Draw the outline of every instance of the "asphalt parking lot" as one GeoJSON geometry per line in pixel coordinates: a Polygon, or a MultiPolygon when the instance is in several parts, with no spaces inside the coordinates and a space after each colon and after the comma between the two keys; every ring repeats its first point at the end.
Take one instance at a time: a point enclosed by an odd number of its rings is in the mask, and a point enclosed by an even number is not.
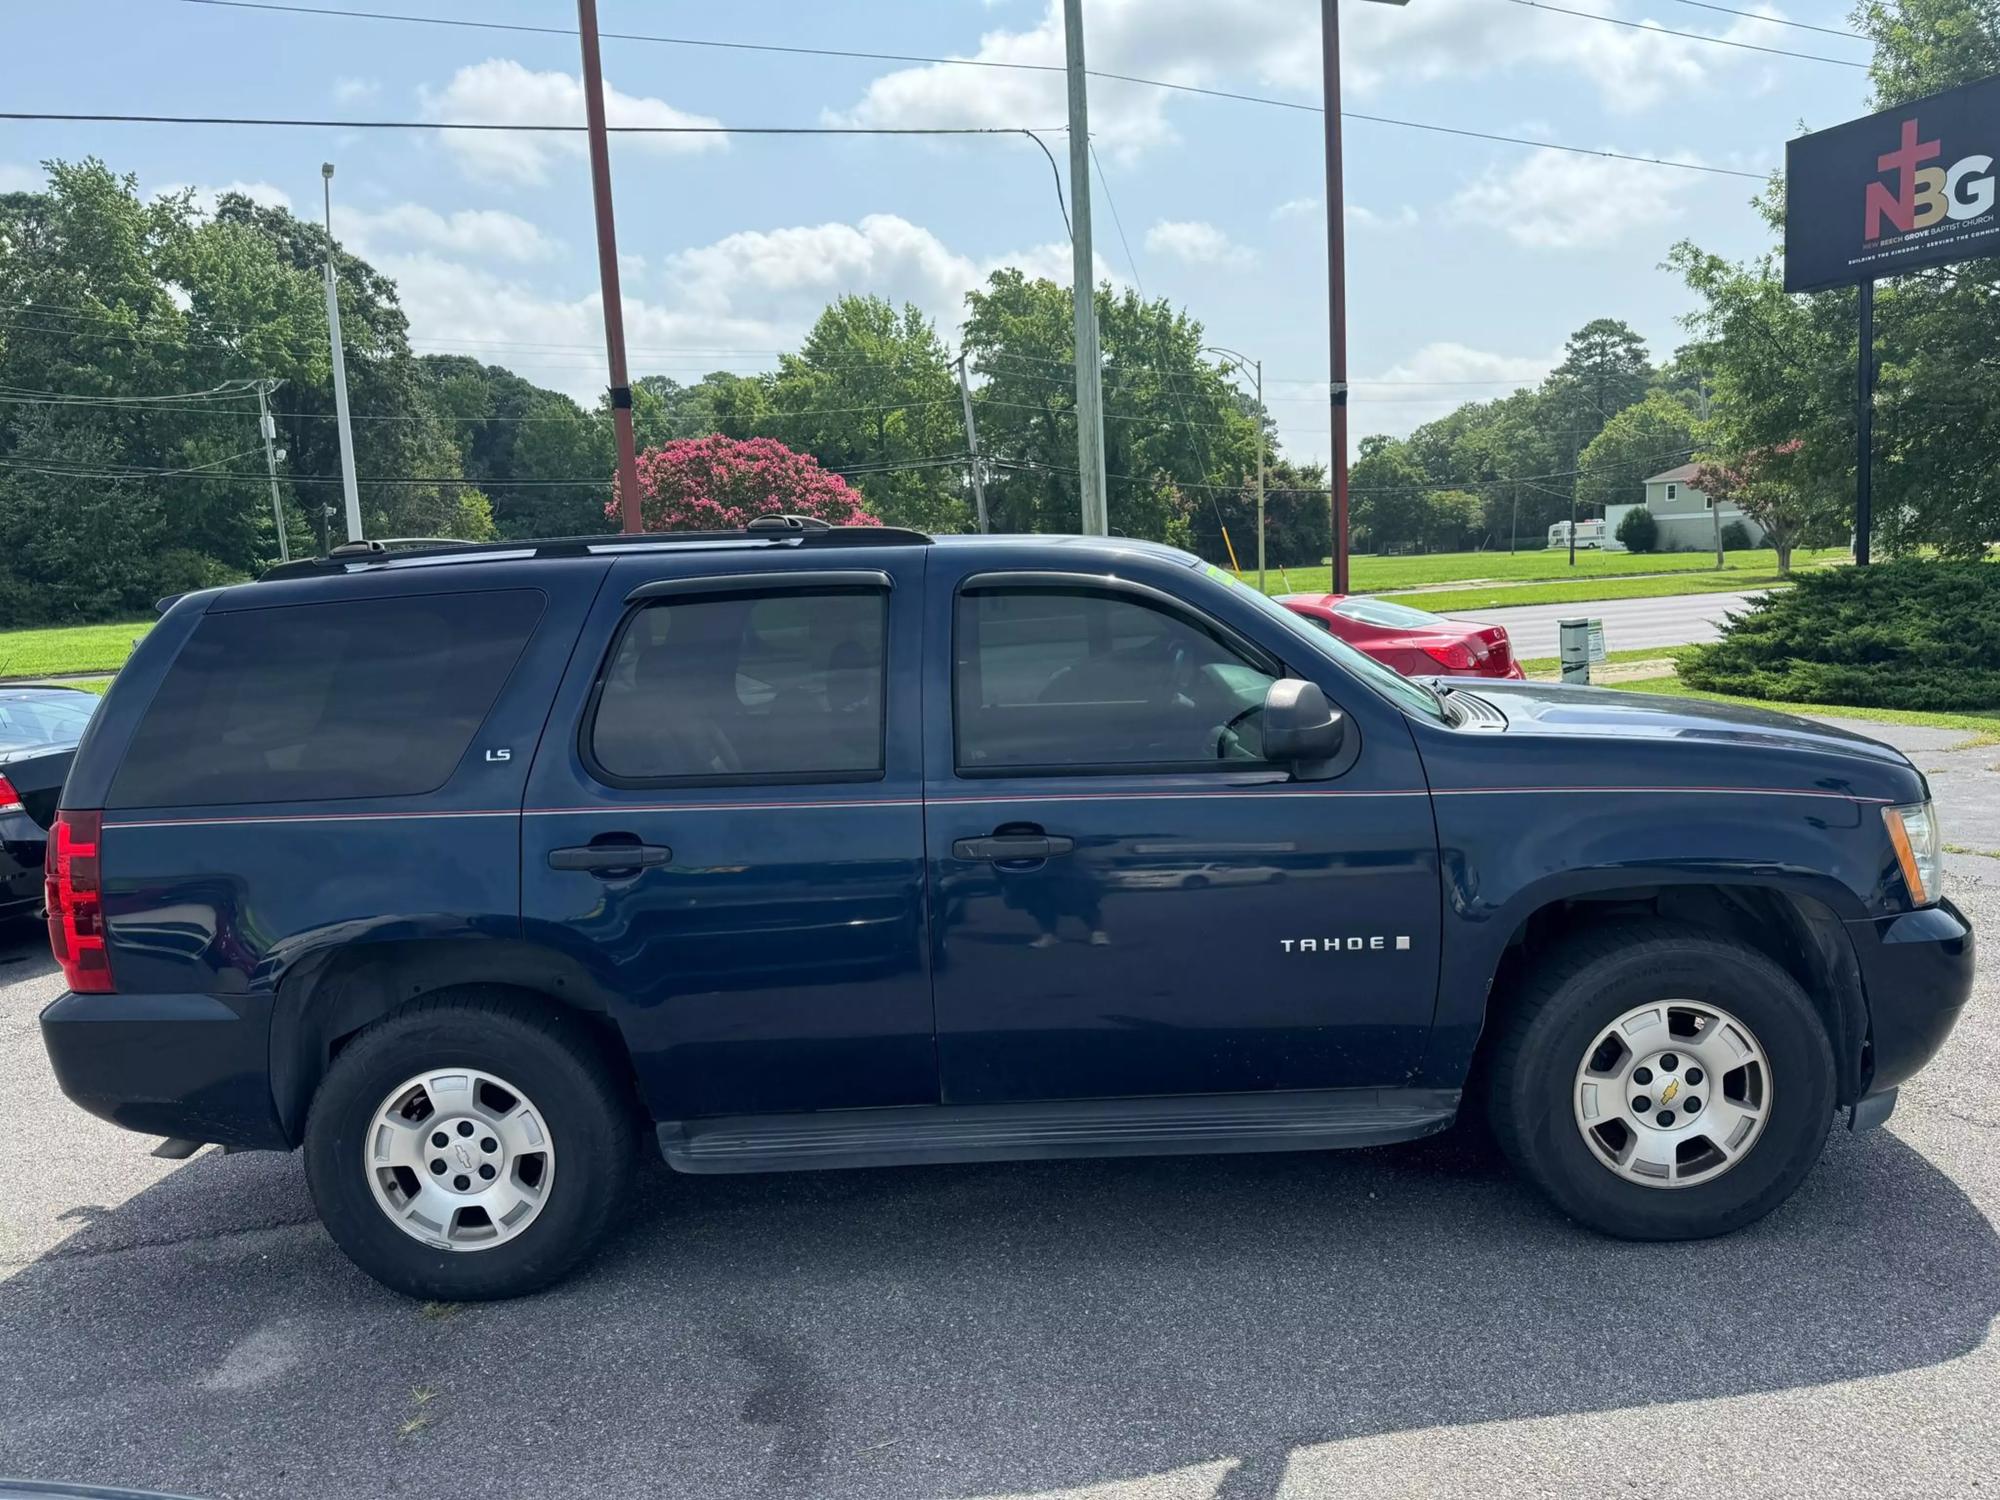
{"type": "MultiPolygon", "coordinates": [[[[387,1294],[348,1265],[315,1223],[297,1158],[209,1151],[177,1164],[71,1108],[55,1090],[33,1022],[58,985],[36,930],[0,931],[0,1476],[142,1485],[206,1497],[402,1495],[748,1497],[1076,1496],[1100,1500],[1270,1500],[1325,1496],[1970,1494],[2000,1485],[1999,1358],[1990,1337],[2000,1296],[2000,970],[1989,956],[1961,1026],[1882,1131],[1832,1137],[1824,1161],[1790,1205],[1733,1239],[1685,1246],[1625,1246],[1572,1229],[1469,1140],[1333,1155],[1052,1163],[739,1178],[679,1178],[651,1169],[610,1253],[561,1289],[512,1305],[424,1308],[387,1294]]],[[[1988,935],[2000,933],[2000,859],[1954,859],[1954,896],[1988,935]]]]}

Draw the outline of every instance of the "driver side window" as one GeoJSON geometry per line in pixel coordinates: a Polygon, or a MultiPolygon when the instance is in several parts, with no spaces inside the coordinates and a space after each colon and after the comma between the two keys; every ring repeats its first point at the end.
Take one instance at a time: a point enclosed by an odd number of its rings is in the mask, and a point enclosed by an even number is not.
{"type": "Polygon", "coordinates": [[[1265,693],[1275,676],[1191,618],[1115,591],[1000,588],[964,591],[957,603],[954,655],[956,762],[962,773],[1128,767],[1205,767],[1262,760],[1259,720],[1265,693]]]}

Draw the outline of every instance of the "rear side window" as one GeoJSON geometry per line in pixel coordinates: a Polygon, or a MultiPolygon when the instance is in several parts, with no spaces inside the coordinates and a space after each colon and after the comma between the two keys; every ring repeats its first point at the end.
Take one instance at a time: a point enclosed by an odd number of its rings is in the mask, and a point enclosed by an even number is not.
{"type": "Polygon", "coordinates": [[[115,807],[162,807],[315,801],[422,794],[447,782],[485,719],[541,615],[546,597],[538,590],[506,590],[290,606],[206,615],[165,677],[112,784],[108,801],[115,807]]]}
{"type": "Polygon", "coordinates": [[[613,784],[726,779],[769,781],[874,778],[882,773],[887,595],[878,589],[668,599],[637,610],[622,629],[603,676],[586,741],[595,772],[613,784]]]}

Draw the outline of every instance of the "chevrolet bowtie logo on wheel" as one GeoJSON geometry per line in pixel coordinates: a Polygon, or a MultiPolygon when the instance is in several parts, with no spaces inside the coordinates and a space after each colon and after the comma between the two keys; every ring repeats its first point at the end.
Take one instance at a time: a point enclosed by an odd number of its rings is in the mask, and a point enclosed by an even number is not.
{"type": "Polygon", "coordinates": [[[1680,1082],[1676,1079],[1666,1084],[1659,1094],[1659,1103],[1663,1106],[1670,1104],[1676,1098],[1680,1091],[1680,1082]]]}

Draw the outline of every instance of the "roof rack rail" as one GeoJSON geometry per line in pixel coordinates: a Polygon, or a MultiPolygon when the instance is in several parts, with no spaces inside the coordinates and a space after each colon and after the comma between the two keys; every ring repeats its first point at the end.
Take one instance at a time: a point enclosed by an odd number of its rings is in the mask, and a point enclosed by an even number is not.
{"type": "Polygon", "coordinates": [[[356,565],[490,558],[513,560],[584,557],[627,549],[659,549],[682,543],[715,544],[733,542],[785,546],[928,546],[933,540],[928,534],[899,527],[834,525],[814,517],[774,513],[755,517],[743,527],[732,529],[625,534],[615,533],[566,537],[474,542],[443,538],[402,538],[348,542],[332,548],[326,555],[283,562],[259,575],[262,582],[338,573],[356,565]]]}

